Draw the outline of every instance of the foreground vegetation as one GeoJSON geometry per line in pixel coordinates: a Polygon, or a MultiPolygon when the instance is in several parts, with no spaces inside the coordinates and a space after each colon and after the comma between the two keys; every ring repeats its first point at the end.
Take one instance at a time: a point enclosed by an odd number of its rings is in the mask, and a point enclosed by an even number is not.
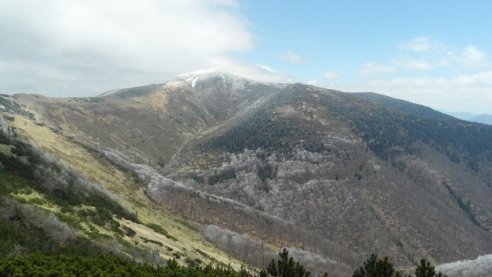
{"type": "Polygon", "coordinates": [[[446,277],[446,275],[436,271],[434,266],[426,259],[421,259],[415,270],[414,276],[397,271],[387,257],[381,259],[376,256],[378,255],[372,254],[360,267],[355,270],[352,276],[355,277],[413,277],[411,276],[420,277],[446,277]]]}
{"type": "Polygon", "coordinates": [[[175,260],[169,261],[167,266],[164,267],[147,264],[139,264],[123,258],[112,255],[103,255],[89,258],[78,256],[55,255],[51,256],[39,254],[33,254],[26,256],[19,256],[8,259],[4,264],[0,266],[0,275],[5,276],[170,276],[179,277],[183,276],[202,277],[210,276],[229,277],[246,277],[251,275],[244,270],[237,272],[228,267],[219,267],[207,266],[202,268],[196,267],[180,267],[175,260]]]}
{"type": "MultiPolygon", "coordinates": [[[[193,266],[183,267],[178,265],[175,260],[169,260],[166,266],[158,266],[150,264],[140,264],[118,256],[107,254],[90,257],[84,257],[76,255],[60,255],[31,254],[22,256],[13,256],[0,264],[0,275],[5,276],[120,276],[170,276],[179,277],[183,276],[202,277],[210,276],[229,277],[250,277],[258,275],[243,269],[236,271],[229,267],[208,265],[203,267],[193,266]]],[[[396,271],[393,265],[389,262],[387,257],[380,259],[373,254],[353,273],[352,277],[403,277],[407,276],[424,277],[444,277],[443,273],[437,273],[428,260],[422,259],[416,268],[414,275],[409,275],[396,271]]],[[[259,273],[261,277],[271,276],[288,277],[307,277],[312,276],[310,272],[288,255],[288,251],[285,249],[279,253],[278,258],[271,261],[266,270],[259,273]]],[[[330,276],[326,272],[323,276],[330,276]]]]}

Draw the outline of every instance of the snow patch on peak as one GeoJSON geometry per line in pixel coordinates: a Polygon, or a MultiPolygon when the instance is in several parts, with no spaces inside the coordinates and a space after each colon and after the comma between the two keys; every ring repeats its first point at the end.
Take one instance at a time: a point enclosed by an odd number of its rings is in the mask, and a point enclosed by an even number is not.
{"type": "Polygon", "coordinates": [[[186,78],[195,77],[199,75],[221,72],[225,73],[217,67],[213,67],[215,68],[204,69],[181,74],[178,75],[178,78],[186,78]]]}
{"type": "Polygon", "coordinates": [[[233,76],[230,73],[223,71],[218,68],[212,68],[210,69],[200,70],[187,73],[181,74],[177,76],[177,79],[180,80],[184,81],[193,87],[195,87],[198,81],[214,77],[221,77],[223,82],[225,83],[226,81],[226,76],[233,76]]]}
{"type": "MultiPolygon", "coordinates": [[[[244,90],[248,85],[262,83],[255,80],[248,78],[239,76],[229,72],[223,70],[219,68],[209,68],[211,69],[200,70],[192,72],[181,74],[176,77],[173,81],[175,83],[180,83],[183,85],[187,85],[195,88],[198,83],[204,81],[214,78],[221,80],[224,86],[233,91],[244,90]]],[[[273,83],[270,85],[279,85],[273,83]]]]}
{"type": "Polygon", "coordinates": [[[119,89],[112,89],[114,90],[110,90],[103,93],[99,95],[98,96],[98,97],[102,97],[106,96],[111,95],[121,90],[119,89]]]}

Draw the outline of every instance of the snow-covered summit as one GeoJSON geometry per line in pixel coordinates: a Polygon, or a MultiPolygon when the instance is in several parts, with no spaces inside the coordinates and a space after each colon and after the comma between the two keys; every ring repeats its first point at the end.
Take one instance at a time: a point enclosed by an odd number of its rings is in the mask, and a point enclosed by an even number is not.
{"type": "Polygon", "coordinates": [[[102,97],[111,95],[121,90],[119,89],[112,89],[114,90],[110,90],[103,93],[99,95],[98,96],[98,97],[102,97]]]}
{"type": "Polygon", "coordinates": [[[200,70],[187,73],[181,74],[177,76],[176,80],[183,81],[194,87],[195,87],[198,81],[214,78],[221,78],[224,83],[225,83],[227,78],[228,79],[241,78],[234,75],[219,68],[209,68],[211,69],[200,70]]]}
{"type": "Polygon", "coordinates": [[[229,74],[231,74],[217,67],[212,67],[214,68],[211,68],[184,73],[177,75],[177,78],[180,78],[185,79],[199,76],[204,75],[212,75],[229,74]]]}
{"type": "Polygon", "coordinates": [[[131,89],[137,89],[141,90],[151,86],[160,86],[169,88],[172,87],[176,87],[189,86],[197,90],[197,84],[215,84],[217,81],[222,83],[227,89],[231,89],[233,92],[236,91],[245,89],[248,85],[261,84],[265,84],[277,87],[282,87],[286,85],[285,83],[273,83],[257,81],[246,77],[239,76],[219,68],[216,67],[207,69],[190,72],[177,75],[176,77],[167,81],[163,84],[158,84],[146,86],[111,90],[99,95],[101,97],[122,93],[122,91],[127,91],[131,89]],[[213,82],[206,82],[211,81],[213,82]]]}

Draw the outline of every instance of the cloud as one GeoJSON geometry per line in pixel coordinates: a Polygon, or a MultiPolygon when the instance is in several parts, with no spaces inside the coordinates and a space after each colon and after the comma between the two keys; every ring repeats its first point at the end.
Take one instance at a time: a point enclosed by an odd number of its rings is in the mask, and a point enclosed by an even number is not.
{"type": "Polygon", "coordinates": [[[401,44],[388,59],[377,62],[369,62],[361,65],[359,69],[359,75],[365,78],[357,83],[335,84],[336,88],[345,91],[372,91],[426,105],[440,110],[457,111],[492,114],[492,73],[487,54],[476,46],[471,44],[463,46],[448,45],[431,36],[421,36],[401,44]],[[418,77],[419,75],[432,70],[432,76],[443,76],[441,77],[418,77]],[[464,72],[459,75],[455,72],[464,72]],[[391,73],[395,73],[388,76],[383,76],[391,73]],[[394,78],[399,74],[400,78],[394,78]],[[481,72],[476,71],[481,68],[481,72]]]}
{"type": "Polygon", "coordinates": [[[373,63],[369,62],[371,63],[366,63],[361,66],[359,70],[359,74],[363,76],[370,76],[386,74],[395,72],[396,71],[396,67],[379,63],[373,63]]]}
{"type": "Polygon", "coordinates": [[[435,50],[443,47],[442,43],[439,42],[439,41],[432,37],[428,36],[420,36],[422,37],[417,37],[400,45],[399,49],[406,51],[414,52],[418,52],[422,53],[432,51],[430,50],[435,50]]]}
{"type": "Polygon", "coordinates": [[[397,52],[391,60],[384,62],[371,62],[363,64],[358,71],[360,75],[366,77],[391,73],[399,71],[421,71],[442,70],[441,72],[452,68],[453,70],[486,67],[490,65],[486,54],[475,45],[469,45],[462,49],[445,44],[434,38],[429,36],[421,36],[413,39],[400,45],[397,52]]]}
{"type": "Polygon", "coordinates": [[[434,66],[429,62],[424,60],[418,59],[410,59],[406,58],[396,62],[398,65],[404,68],[422,71],[428,71],[434,69],[434,66]]]}
{"type": "Polygon", "coordinates": [[[482,113],[492,113],[492,108],[490,104],[492,101],[492,71],[486,71],[474,74],[464,74],[446,78],[432,78],[426,77],[404,78],[396,78],[388,80],[372,80],[358,85],[339,87],[338,89],[349,91],[372,91],[385,94],[394,97],[430,106],[441,110],[456,111],[454,110],[482,113]]]}
{"type": "Polygon", "coordinates": [[[288,52],[281,53],[275,56],[279,59],[282,60],[283,60],[296,64],[298,64],[302,62],[302,59],[300,55],[296,53],[290,51],[286,51],[288,52]]]}
{"type": "Polygon", "coordinates": [[[254,37],[249,28],[249,22],[239,13],[237,0],[218,0],[206,1],[192,0],[170,1],[148,0],[127,0],[87,1],[79,0],[63,1],[51,0],[42,1],[30,0],[2,0],[0,4],[0,31],[2,38],[0,45],[0,90],[8,92],[36,92],[59,96],[94,95],[110,89],[165,81],[180,73],[211,67],[219,67],[247,77],[260,77],[275,80],[285,78],[254,65],[248,64],[232,57],[231,53],[250,51],[254,46],[254,37]]]}
{"type": "Polygon", "coordinates": [[[338,78],[338,74],[336,72],[332,71],[328,71],[323,74],[323,78],[326,80],[333,80],[338,78]]]}
{"type": "Polygon", "coordinates": [[[486,54],[473,45],[470,45],[465,48],[461,54],[460,59],[460,61],[464,67],[478,67],[483,66],[486,64],[486,60],[487,58],[486,54]]]}
{"type": "Polygon", "coordinates": [[[460,94],[466,94],[471,95],[475,92],[489,93],[492,89],[492,71],[486,71],[484,72],[467,75],[459,75],[449,78],[430,78],[426,77],[406,78],[397,78],[386,81],[384,80],[375,80],[368,82],[368,85],[372,87],[377,87],[398,93],[406,91],[412,90],[416,93],[432,95],[440,94],[449,96],[448,92],[453,91],[460,94]]]}
{"type": "Polygon", "coordinates": [[[315,80],[310,80],[306,81],[306,84],[314,86],[318,86],[320,85],[319,81],[315,80]]]}
{"type": "Polygon", "coordinates": [[[291,83],[297,80],[293,77],[285,75],[274,69],[266,65],[260,64],[252,64],[236,59],[226,58],[221,61],[216,63],[222,68],[226,69],[230,72],[239,76],[247,77],[259,81],[281,83],[291,83]]]}

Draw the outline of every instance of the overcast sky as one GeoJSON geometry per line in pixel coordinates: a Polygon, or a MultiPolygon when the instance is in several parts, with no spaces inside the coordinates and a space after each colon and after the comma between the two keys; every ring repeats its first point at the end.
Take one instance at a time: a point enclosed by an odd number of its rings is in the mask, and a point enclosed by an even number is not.
{"type": "Polygon", "coordinates": [[[52,96],[94,96],[111,89],[164,82],[181,73],[213,67],[255,79],[278,82],[301,82],[349,91],[373,91],[427,105],[442,110],[492,114],[492,39],[491,1],[347,1],[213,0],[207,1],[187,0],[0,0],[0,93],[37,93],[52,96]]]}

